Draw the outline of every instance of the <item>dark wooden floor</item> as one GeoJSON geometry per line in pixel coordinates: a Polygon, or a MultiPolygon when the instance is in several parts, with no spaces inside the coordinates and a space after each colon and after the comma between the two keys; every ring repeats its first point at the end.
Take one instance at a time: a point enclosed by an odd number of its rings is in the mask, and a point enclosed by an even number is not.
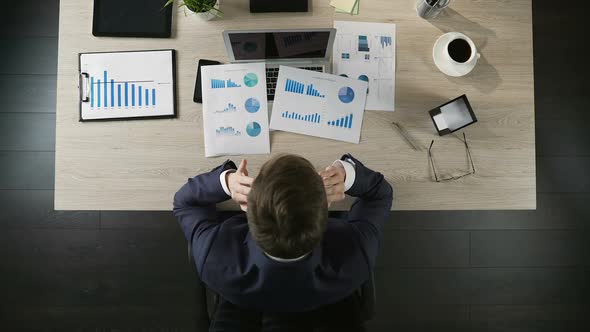
{"type": "MultiPolygon", "coordinates": [[[[589,103],[586,17],[581,4],[534,0],[534,20],[538,211],[396,212],[387,228],[377,270],[378,313],[371,325],[373,331],[390,331],[397,327],[403,331],[479,330],[496,331],[590,331],[590,156],[589,103]]],[[[167,213],[83,211],[75,212],[55,212],[53,208],[55,109],[58,20],[58,0],[20,0],[7,5],[0,13],[0,241],[0,330],[169,331],[189,331],[193,325],[192,315],[196,305],[192,294],[193,276],[185,258],[185,242],[173,218],[167,213]]]]}

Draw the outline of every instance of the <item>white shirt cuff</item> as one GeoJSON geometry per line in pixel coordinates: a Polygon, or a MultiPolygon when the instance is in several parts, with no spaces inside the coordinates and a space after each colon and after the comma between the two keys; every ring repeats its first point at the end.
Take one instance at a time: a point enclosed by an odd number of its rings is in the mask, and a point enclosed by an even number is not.
{"type": "Polygon", "coordinates": [[[220,174],[220,182],[223,189],[225,193],[229,196],[231,196],[231,193],[228,187],[226,180],[226,174],[229,172],[234,172],[237,170],[231,169],[224,171],[220,174]]]}
{"type": "Polygon", "coordinates": [[[345,171],[346,176],[345,179],[345,192],[349,190],[353,185],[355,181],[356,176],[356,172],[354,167],[354,163],[352,161],[344,160],[337,160],[332,164],[340,163],[343,167],[345,171]]]}

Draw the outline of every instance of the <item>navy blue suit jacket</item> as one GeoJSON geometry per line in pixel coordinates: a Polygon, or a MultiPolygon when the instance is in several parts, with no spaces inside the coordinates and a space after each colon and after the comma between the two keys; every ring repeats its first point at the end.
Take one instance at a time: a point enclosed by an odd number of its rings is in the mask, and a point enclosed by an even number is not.
{"type": "Polygon", "coordinates": [[[351,159],[355,164],[356,177],[354,184],[346,193],[351,196],[357,197],[345,219],[330,219],[322,241],[313,251],[302,260],[294,262],[279,262],[271,259],[259,248],[249,233],[246,215],[241,213],[222,221],[218,219],[216,204],[231,198],[223,191],[219,178],[222,171],[236,167],[234,163],[229,161],[207,173],[191,178],[174,196],[174,214],[191,246],[197,269],[201,279],[207,286],[228,301],[242,307],[269,312],[291,312],[311,310],[340,300],[350,295],[366,281],[375,265],[383,226],[390,214],[393,194],[392,188],[382,175],[367,168],[360,162],[346,154],[343,159],[351,159]]]}

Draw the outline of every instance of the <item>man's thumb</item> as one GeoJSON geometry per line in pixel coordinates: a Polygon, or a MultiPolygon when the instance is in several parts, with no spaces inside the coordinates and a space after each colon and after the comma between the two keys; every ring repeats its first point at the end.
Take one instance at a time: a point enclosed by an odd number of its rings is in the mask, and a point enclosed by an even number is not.
{"type": "Polygon", "coordinates": [[[248,174],[246,167],[247,167],[247,161],[248,160],[245,159],[241,160],[241,161],[237,171],[242,174],[247,176],[248,174]]]}

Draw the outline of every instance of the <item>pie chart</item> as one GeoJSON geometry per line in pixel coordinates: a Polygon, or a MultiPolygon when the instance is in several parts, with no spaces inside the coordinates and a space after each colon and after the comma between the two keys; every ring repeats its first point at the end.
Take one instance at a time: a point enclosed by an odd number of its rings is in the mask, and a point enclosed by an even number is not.
{"type": "Polygon", "coordinates": [[[368,82],[369,80],[368,76],[363,74],[364,75],[361,75],[357,78],[360,80],[368,82]]]}
{"type": "Polygon", "coordinates": [[[249,73],[244,76],[244,81],[245,85],[249,87],[253,87],[257,85],[258,81],[258,77],[257,76],[255,73],[249,73]]]}
{"type": "Polygon", "coordinates": [[[339,90],[338,95],[338,96],[341,102],[345,103],[349,103],[353,101],[354,99],[355,94],[352,88],[348,87],[343,87],[339,90]]]}
{"type": "Polygon", "coordinates": [[[255,122],[251,122],[247,125],[246,130],[247,134],[252,137],[254,137],[258,136],[261,132],[261,127],[259,123],[255,122]]]}
{"type": "Polygon", "coordinates": [[[250,98],[246,100],[245,104],[245,108],[248,113],[255,113],[259,111],[260,107],[260,102],[256,99],[254,98],[250,98]]]}

